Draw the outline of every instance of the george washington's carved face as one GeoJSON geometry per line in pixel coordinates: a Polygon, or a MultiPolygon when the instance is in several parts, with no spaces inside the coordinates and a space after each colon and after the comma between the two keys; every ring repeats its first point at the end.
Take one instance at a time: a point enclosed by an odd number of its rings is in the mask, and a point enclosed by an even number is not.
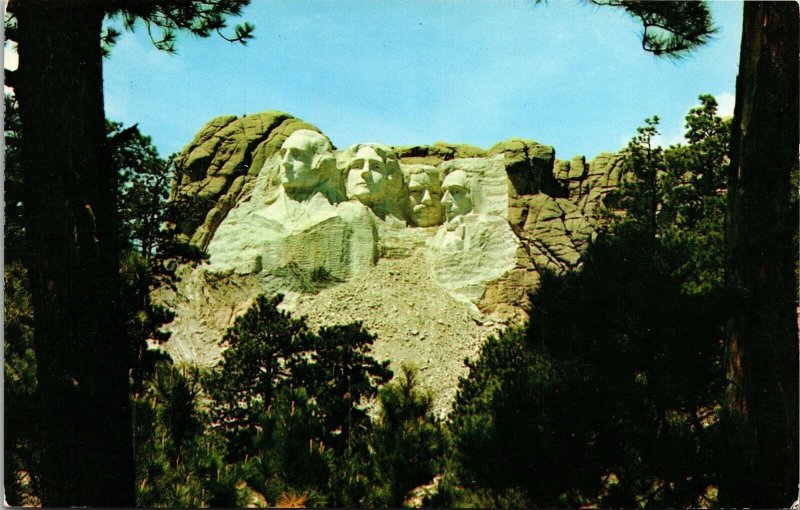
{"type": "Polygon", "coordinates": [[[288,193],[311,190],[321,184],[326,178],[315,160],[315,155],[326,149],[330,150],[327,140],[320,134],[307,130],[298,130],[293,133],[284,143],[279,151],[280,161],[280,181],[288,193]]]}
{"type": "Polygon", "coordinates": [[[466,174],[460,170],[456,170],[446,176],[442,184],[443,193],[442,202],[445,208],[445,214],[448,221],[458,216],[469,213],[473,208],[473,204],[466,174]]]}

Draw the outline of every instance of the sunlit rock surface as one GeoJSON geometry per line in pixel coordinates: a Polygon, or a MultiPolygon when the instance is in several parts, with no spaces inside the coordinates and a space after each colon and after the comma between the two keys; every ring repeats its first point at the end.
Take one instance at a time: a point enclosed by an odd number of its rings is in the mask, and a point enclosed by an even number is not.
{"type": "Polygon", "coordinates": [[[428,263],[435,282],[450,293],[457,300],[476,305],[483,297],[486,284],[501,277],[516,266],[518,239],[512,231],[507,219],[508,207],[507,180],[504,159],[501,155],[489,158],[455,159],[441,164],[444,175],[442,186],[446,221],[428,243],[428,263]]]}
{"type": "Polygon", "coordinates": [[[225,116],[212,119],[179,155],[172,198],[187,200],[195,208],[174,230],[210,255],[207,262],[178,269],[182,279],[175,288],[157,289],[154,297],[177,312],[175,320],[166,328],[173,333],[165,348],[176,360],[208,365],[220,358],[219,338],[259,293],[283,293],[283,308],[305,316],[313,326],[360,321],[378,336],[374,350],[379,358],[419,365],[422,379],[437,394],[437,408],[443,412],[454,393],[458,376],[464,374],[463,357],[472,357],[489,334],[527,318],[528,295],[539,283],[541,271],[565,272],[580,266],[582,253],[595,234],[604,197],[619,184],[621,156],[605,153],[588,162],[581,156],[559,161],[554,148],[528,139],[510,139],[486,150],[473,146],[440,142],[427,146],[389,146],[364,142],[338,151],[314,126],[279,111],[241,117],[225,116]]]}
{"type": "Polygon", "coordinates": [[[280,271],[295,271],[324,274],[342,280],[369,268],[377,260],[377,219],[365,205],[357,201],[345,201],[341,172],[337,168],[331,145],[323,135],[307,130],[297,130],[285,141],[278,156],[266,160],[255,181],[250,193],[232,208],[216,230],[207,248],[210,264],[207,270],[218,272],[231,271],[236,274],[273,273],[280,271]]]}
{"type": "Polygon", "coordinates": [[[205,248],[222,220],[239,199],[246,186],[258,173],[267,159],[275,154],[290,134],[299,129],[319,130],[313,126],[282,112],[269,111],[241,117],[230,115],[216,117],[208,122],[178,156],[175,162],[177,171],[173,187],[173,197],[186,196],[195,198],[198,206],[207,206],[204,211],[202,207],[181,224],[176,226],[178,233],[189,238],[197,246],[205,248]]]}

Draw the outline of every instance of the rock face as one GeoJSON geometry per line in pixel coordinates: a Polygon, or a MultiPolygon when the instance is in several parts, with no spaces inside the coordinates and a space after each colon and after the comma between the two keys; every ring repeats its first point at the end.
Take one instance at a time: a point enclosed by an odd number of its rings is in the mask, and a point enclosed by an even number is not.
{"type": "Polygon", "coordinates": [[[318,130],[313,126],[282,112],[270,111],[240,118],[231,115],[217,117],[209,121],[199,132],[191,143],[182,150],[175,161],[178,177],[173,184],[172,197],[188,196],[202,201],[210,206],[204,216],[189,219],[186,223],[177,226],[178,233],[188,237],[196,246],[205,249],[218,226],[239,198],[242,192],[258,173],[266,160],[275,154],[287,138],[295,131],[301,129],[318,130]]]}
{"type": "Polygon", "coordinates": [[[550,146],[540,144],[531,140],[519,139],[512,139],[497,144],[488,151],[489,155],[503,154],[508,178],[508,197],[513,198],[524,195],[532,195],[540,192],[555,196],[562,196],[563,192],[562,185],[555,180],[553,172],[553,166],[555,158],[555,150],[550,146]]]}
{"type": "Polygon", "coordinates": [[[435,281],[455,298],[466,303],[479,304],[483,297],[487,283],[498,279],[516,266],[519,240],[510,227],[507,219],[508,203],[506,162],[502,154],[492,157],[480,157],[451,160],[440,164],[444,177],[442,184],[446,221],[428,243],[428,263],[435,281]]]}
{"type": "Polygon", "coordinates": [[[376,144],[357,144],[339,152],[315,127],[282,112],[267,112],[240,118],[229,116],[212,119],[178,157],[173,197],[195,200],[201,213],[175,226],[178,233],[209,253],[209,263],[181,268],[182,280],[175,289],[158,289],[155,297],[176,311],[176,320],[167,327],[173,334],[166,348],[178,360],[209,364],[219,358],[218,342],[224,331],[260,292],[285,294],[283,308],[306,315],[313,326],[360,321],[379,335],[374,352],[396,363],[411,361],[423,367],[422,379],[437,391],[441,410],[454,391],[464,356],[472,356],[489,333],[525,318],[529,292],[536,286],[543,270],[562,272],[579,266],[582,252],[593,237],[602,199],[620,182],[621,157],[603,153],[588,164],[581,155],[568,161],[556,160],[554,148],[530,140],[513,139],[484,150],[477,147],[439,142],[429,146],[392,147],[376,144]]]}
{"type": "Polygon", "coordinates": [[[279,157],[266,160],[251,187],[220,223],[207,247],[210,258],[208,271],[217,272],[232,271],[237,274],[276,273],[290,268],[308,273],[322,272],[336,279],[343,280],[372,266],[377,258],[377,241],[376,218],[365,205],[356,200],[345,201],[341,173],[337,167],[331,144],[322,134],[302,128],[292,133],[281,146],[279,157]]]}

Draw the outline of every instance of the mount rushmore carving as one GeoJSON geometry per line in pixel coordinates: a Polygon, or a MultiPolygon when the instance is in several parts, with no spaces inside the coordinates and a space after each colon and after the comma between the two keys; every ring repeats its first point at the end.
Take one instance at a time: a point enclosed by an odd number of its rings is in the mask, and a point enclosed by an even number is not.
{"type": "Polygon", "coordinates": [[[209,260],[192,270],[232,278],[285,275],[288,267],[294,272],[326,274],[336,283],[367,273],[384,257],[397,257],[416,249],[424,250],[428,276],[457,300],[491,315],[518,318],[524,313],[528,292],[537,284],[541,270],[563,271],[579,264],[581,251],[592,237],[599,204],[620,179],[620,156],[604,153],[588,164],[581,156],[568,161],[556,160],[553,148],[530,140],[512,139],[485,150],[473,146],[439,143],[429,146],[394,147],[363,142],[339,151],[313,126],[282,112],[266,112],[240,118],[229,116],[212,119],[177,158],[173,197],[190,198],[205,207],[205,213],[173,226],[178,234],[209,253],[209,260]]]}

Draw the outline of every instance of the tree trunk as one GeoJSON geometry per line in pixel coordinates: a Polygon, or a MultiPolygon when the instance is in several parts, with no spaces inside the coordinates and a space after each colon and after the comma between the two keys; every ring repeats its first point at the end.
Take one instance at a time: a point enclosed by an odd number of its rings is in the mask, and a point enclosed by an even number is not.
{"type": "Polygon", "coordinates": [[[787,507],[796,499],[798,478],[798,346],[794,257],[793,228],[798,219],[790,213],[790,176],[798,157],[798,4],[794,2],[745,2],[743,31],[731,148],[728,221],[729,277],[742,301],[730,326],[728,369],[730,381],[728,408],[735,437],[732,458],[720,489],[720,502],[723,506],[787,507]]]}
{"type": "Polygon", "coordinates": [[[37,360],[38,398],[42,427],[41,495],[44,506],[132,506],[134,502],[134,468],[127,366],[127,345],[119,303],[119,249],[114,188],[106,139],[102,89],[102,59],[100,39],[103,16],[102,2],[83,0],[14,0],[9,8],[17,17],[20,66],[16,91],[19,102],[23,136],[22,162],[24,174],[23,208],[28,246],[26,264],[29,272],[34,312],[34,348],[37,360]]]}

